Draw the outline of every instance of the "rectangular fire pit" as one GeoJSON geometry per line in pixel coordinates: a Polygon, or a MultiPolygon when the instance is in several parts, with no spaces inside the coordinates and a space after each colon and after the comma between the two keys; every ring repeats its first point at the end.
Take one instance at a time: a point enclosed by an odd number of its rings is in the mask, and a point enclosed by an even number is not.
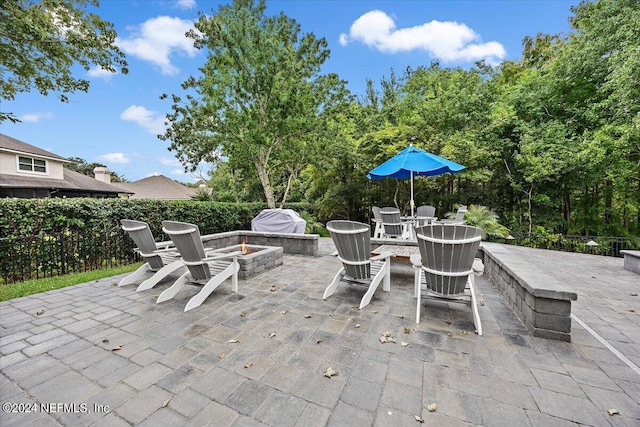
{"type": "Polygon", "coordinates": [[[244,249],[248,253],[238,256],[239,271],[238,278],[247,278],[266,270],[276,267],[283,264],[283,247],[264,246],[247,244],[238,244],[213,251],[226,253],[243,250],[244,249]]]}

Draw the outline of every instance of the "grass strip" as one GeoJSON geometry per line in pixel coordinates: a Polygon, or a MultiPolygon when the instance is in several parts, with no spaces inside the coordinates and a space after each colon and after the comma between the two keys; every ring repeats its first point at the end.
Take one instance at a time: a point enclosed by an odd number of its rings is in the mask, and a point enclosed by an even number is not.
{"type": "Polygon", "coordinates": [[[137,263],[128,265],[78,273],[73,273],[61,276],[32,280],[6,285],[0,285],[0,302],[62,288],[122,274],[133,271],[139,267],[143,263],[137,263]]]}

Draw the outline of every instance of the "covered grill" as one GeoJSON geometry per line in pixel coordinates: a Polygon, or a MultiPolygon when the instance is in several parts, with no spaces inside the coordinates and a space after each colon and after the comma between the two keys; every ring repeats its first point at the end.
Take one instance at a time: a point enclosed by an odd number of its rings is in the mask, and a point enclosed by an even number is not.
{"type": "Polygon", "coordinates": [[[264,209],[251,221],[252,231],[287,233],[295,233],[302,234],[305,232],[306,222],[298,213],[290,209],[264,209]]]}

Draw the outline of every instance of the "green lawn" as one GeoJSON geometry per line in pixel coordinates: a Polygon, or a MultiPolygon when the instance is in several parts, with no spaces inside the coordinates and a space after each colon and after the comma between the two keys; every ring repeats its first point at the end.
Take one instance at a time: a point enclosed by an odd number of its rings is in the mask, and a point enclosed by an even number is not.
{"type": "Polygon", "coordinates": [[[0,285],[0,302],[57,289],[101,279],[133,271],[139,267],[143,263],[137,263],[128,265],[117,267],[80,273],[76,273],[50,278],[40,279],[5,285],[0,285]]]}

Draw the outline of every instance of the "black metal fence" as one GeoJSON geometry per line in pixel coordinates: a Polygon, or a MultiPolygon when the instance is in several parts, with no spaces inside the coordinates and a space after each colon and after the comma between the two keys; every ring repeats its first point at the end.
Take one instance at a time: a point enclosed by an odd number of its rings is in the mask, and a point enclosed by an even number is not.
{"type": "Polygon", "coordinates": [[[138,260],[137,255],[133,252],[134,242],[118,227],[98,232],[86,233],[71,232],[67,231],[53,234],[30,236],[9,237],[0,239],[0,284],[6,284],[78,272],[82,272],[129,264],[138,260]]]}
{"type": "Polygon", "coordinates": [[[640,238],[601,236],[558,235],[540,235],[525,233],[523,234],[516,234],[508,239],[497,239],[498,242],[528,247],[555,250],[569,252],[583,253],[616,257],[621,257],[620,250],[636,250],[640,249],[640,238]]]}

